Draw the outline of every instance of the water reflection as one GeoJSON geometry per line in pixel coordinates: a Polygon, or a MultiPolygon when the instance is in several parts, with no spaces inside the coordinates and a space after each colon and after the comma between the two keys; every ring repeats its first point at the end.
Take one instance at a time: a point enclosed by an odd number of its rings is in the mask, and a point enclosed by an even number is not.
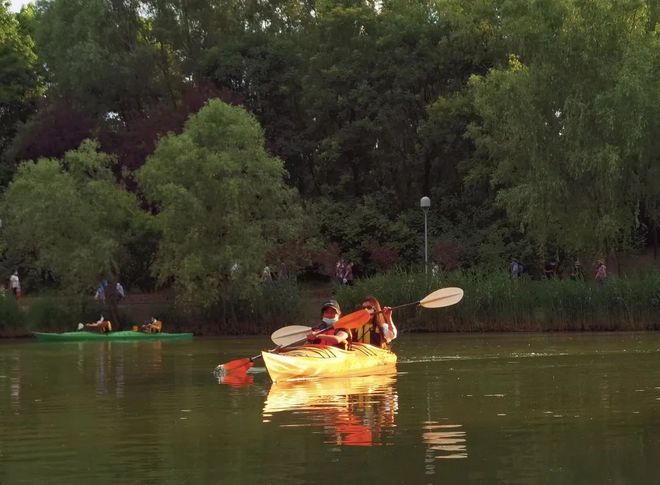
{"type": "MultiPolygon", "coordinates": [[[[422,430],[423,441],[427,446],[426,460],[427,464],[431,463],[436,459],[446,459],[467,458],[466,437],[465,431],[461,430],[462,425],[458,424],[442,424],[435,421],[427,421],[423,423],[422,430]]],[[[433,468],[427,466],[427,473],[433,468]]]]}
{"type": "Polygon", "coordinates": [[[396,390],[396,373],[359,377],[273,383],[263,407],[263,423],[277,423],[281,427],[302,427],[321,428],[324,432],[327,443],[350,446],[370,446],[387,444],[393,433],[398,406],[398,396],[396,390]]]}
{"type": "Polygon", "coordinates": [[[223,375],[218,376],[218,382],[222,384],[228,385],[232,387],[238,387],[249,386],[254,383],[254,378],[251,374],[247,373],[238,372],[236,373],[230,373],[223,375]]]}

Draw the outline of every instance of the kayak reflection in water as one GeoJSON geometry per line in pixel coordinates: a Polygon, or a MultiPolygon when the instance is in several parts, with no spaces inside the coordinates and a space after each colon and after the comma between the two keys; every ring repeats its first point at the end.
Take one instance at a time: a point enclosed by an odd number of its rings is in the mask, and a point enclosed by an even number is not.
{"type": "Polygon", "coordinates": [[[304,426],[313,427],[323,427],[328,443],[349,446],[374,446],[386,444],[388,434],[393,434],[398,406],[398,396],[396,392],[396,372],[391,372],[386,374],[336,379],[279,382],[272,385],[264,405],[263,416],[263,423],[278,422],[280,427],[304,426]]]}
{"type": "Polygon", "coordinates": [[[359,329],[352,331],[353,341],[369,344],[380,348],[389,349],[392,341],[397,338],[398,332],[392,318],[392,308],[388,307],[381,308],[380,302],[374,296],[367,296],[362,303],[362,308],[368,310],[372,315],[370,321],[359,329]]]}

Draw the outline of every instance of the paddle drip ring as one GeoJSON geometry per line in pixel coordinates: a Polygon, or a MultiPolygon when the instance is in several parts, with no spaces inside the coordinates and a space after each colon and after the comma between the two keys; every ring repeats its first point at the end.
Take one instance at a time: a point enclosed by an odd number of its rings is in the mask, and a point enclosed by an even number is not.
{"type": "Polygon", "coordinates": [[[213,373],[214,377],[219,379],[219,378],[223,377],[226,373],[225,372],[224,366],[221,364],[214,369],[213,373]]]}

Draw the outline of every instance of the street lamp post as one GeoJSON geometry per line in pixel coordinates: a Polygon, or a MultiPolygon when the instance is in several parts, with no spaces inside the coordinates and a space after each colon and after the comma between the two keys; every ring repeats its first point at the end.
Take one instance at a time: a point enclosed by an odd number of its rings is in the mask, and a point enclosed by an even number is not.
{"type": "Polygon", "coordinates": [[[424,213],[424,252],[425,272],[427,275],[428,271],[428,230],[427,217],[428,211],[431,205],[431,201],[429,197],[425,196],[420,199],[420,206],[424,213]]]}

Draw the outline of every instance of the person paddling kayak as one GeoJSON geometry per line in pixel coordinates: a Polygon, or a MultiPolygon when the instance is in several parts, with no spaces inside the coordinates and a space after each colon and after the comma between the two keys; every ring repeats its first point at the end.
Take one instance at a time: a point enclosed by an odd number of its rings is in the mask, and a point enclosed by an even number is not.
{"type": "Polygon", "coordinates": [[[104,319],[102,314],[97,322],[84,324],[80,323],[78,325],[78,330],[81,331],[83,330],[88,331],[100,333],[107,333],[112,331],[112,326],[109,320],[104,319]]]}
{"type": "Polygon", "coordinates": [[[336,300],[329,300],[323,304],[321,308],[322,320],[322,324],[311,331],[307,338],[310,343],[329,345],[337,347],[349,351],[352,338],[350,331],[339,328],[326,329],[333,326],[338,321],[341,314],[341,310],[339,305],[336,300]]]}
{"type": "Polygon", "coordinates": [[[392,308],[388,307],[381,308],[380,302],[374,296],[367,296],[362,303],[362,308],[368,310],[372,315],[371,320],[362,327],[354,331],[353,340],[357,342],[368,344],[385,349],[389,349],[391,341],[397,338],[398,332],[392,318],[392,308]]]}

